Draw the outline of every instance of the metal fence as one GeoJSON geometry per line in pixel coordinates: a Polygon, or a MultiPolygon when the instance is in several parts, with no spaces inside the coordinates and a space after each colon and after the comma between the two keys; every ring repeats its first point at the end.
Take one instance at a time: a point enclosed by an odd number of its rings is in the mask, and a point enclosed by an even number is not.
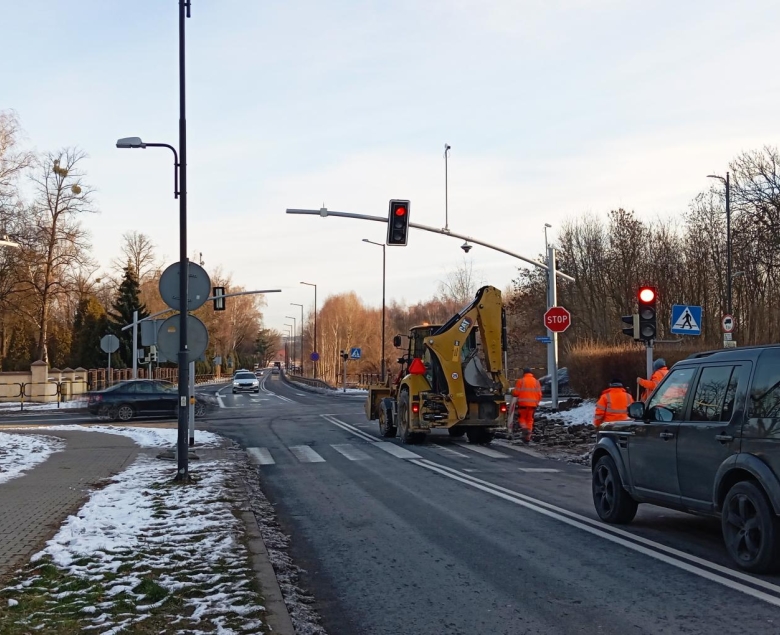
{"type": "MultiPolygon", "coordinates": [[[[109,377],[108,370],[104,368],[102,369],[91,369],[88,371],[87,384],[88,390],[93,391],[101,390],[119,382],[132,379],[132,369],[111,369],[111,376],[109,377]]],[[[174,384],[178,384],[178,368],[155,368],[151,374],[146,368],[138,368],[137,379],[156,379],[168,381],[174,384]]],[[[218,376],[211,374],[195,375],[195,384],[204,384],[213,383],[219,381],[228,381],[229,377],[216,378],[218,376]]]]}
{"type": "Polygon", "coordinates": [[[25,409],[25,404],[35,403],[36,405],[49,404],[56,404],[56,408],[60,408],[62,403],[85,402],[85,393],[87,389],[87,380],[80,379],[73,381],[58,381],[52,380],[45,382],[14,382],[0,383],[0,388],[6,388],[3,391],[5,400],[18,400],[20,412],[25,409]]]}

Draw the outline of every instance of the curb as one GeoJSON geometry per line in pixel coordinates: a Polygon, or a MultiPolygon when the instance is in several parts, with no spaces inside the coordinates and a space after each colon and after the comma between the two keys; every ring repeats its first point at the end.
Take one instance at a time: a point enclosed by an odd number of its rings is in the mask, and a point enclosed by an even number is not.
{"type": "Polygon", "coordinates": [[[241,516],[246,528],[249,539],[247,545],[251,555],[252,567],[259,585],[265,602],[266,616],[266,621],[271,630],[282,635],[295,635],[295,631],[275,573],[270,561],[268,553],[259,528],[255,514],[251,511],[243,511],[241,516]]]}

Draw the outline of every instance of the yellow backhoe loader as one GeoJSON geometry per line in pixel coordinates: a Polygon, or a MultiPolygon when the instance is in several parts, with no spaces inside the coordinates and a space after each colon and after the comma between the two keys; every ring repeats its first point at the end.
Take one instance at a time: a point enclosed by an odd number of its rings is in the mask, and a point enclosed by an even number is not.
{"type": "MultiPolygon", "coordinates": [[[[506,321],[500,291],[490,285],[479,289],[473,301],[441,326],[416,326],[411,329],[407,353],[397,361],[402,365],[399,374],[382,384],[371,386],[366,403],[366,414],[369,420],[378,420],[381,434],[386,437],[399,437],[404,444],[422,441],[433,428],[446,428],[453,437],[467,436],[470,443],[490,443],[497,429],[506,427],[508,383],[503,369],[503,353],[506,349],[506,321]]],[[[401,348],[402,338],[398,334],[394,339],[394,346],[401,348]]]]}

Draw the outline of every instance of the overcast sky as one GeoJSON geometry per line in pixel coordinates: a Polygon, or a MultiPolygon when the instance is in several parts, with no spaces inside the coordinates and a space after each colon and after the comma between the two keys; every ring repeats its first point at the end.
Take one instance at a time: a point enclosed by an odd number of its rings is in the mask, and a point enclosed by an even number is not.
{"type": "MultiPolygon", "coordinates": [[[[316,208],[386,216],[389,198],[410,198],[412,221],[444,226],[444,144],[449,142],[449,227],[535,258],[544,248],[544,222],[554,225],[585,212],[603,214],[622,205],[647,218],[680,216],[712,172],[724,173],[728,161],[742,151],[778,144],[780,79],[775,69],[780,4],[773,0],[718,1],[542,0],[287,0],[283,1],[194,0],[187,28],[189,250],[202,252],[207,270],[221,264],[245,288],[282,288],[284,293],[268,297],[267,324],[280,329],[287,315],[300,315],[290,302],[312,303],[313,293],[298,281],[318,283],[320,297],[353,289],[374,306],[381,303],[381,249],[361,242],[362,237],[384,242],[384,225],[360,221],[285,216],[286,207],[316,208]]],[[[10,2],[3,5],[3,57],[0,108],[16,109],[27,135],[26,144],[42,152],[76,144],[89,154],[87,169],[101,213],[88,219],[97,258],[106,265],[118,250],[123,232],[134,229],[149,234],[168,263],[178,258],[178,203],[173,197],[172,158],[166,149],[116,150],[116,138],[137,135],[150,142],[178,143],[177,1],[173,0],[90,0],[10,2]]],[[[411,302],[432,296],[439,280],[462,260],[461,241],[413,231],[408,248],[388,248],[388,297],[411,302]]],[[[484,281],[504,289],[522,263],[478,246],[468,254],[484,281]]]]}

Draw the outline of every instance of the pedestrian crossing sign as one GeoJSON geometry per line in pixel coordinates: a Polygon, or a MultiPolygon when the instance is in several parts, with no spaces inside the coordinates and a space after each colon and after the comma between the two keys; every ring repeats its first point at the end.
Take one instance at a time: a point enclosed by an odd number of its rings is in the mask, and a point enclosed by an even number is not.
{"type": "Polygon", "coordinates": [[[349,355],[350,359],[355,360],[360,360],[362,355],[362,351],[361,348],[357,347],[353,347],[350,349],[350,353],[349,355]]]}
{"type": "Polygon", "coordinates": [[[701,334],[702,318],[702,307],[691,305],[673,305],[672,309],[671,324],[671,328],[670,332],[673,334],[690,335],[697,336],[701,334]]]}

